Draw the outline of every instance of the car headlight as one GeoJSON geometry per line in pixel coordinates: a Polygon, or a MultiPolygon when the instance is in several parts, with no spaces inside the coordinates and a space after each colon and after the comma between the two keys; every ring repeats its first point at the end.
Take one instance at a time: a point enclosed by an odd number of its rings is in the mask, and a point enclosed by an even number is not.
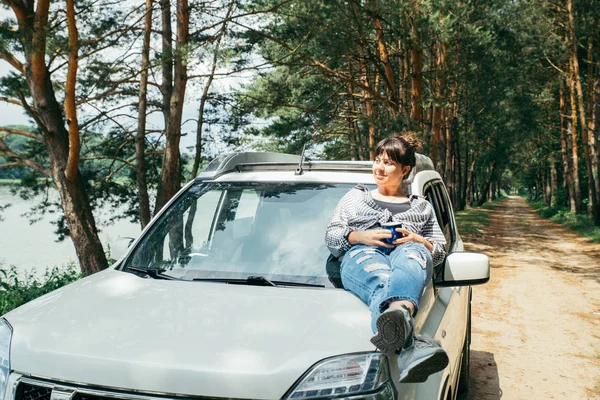
{"type": "Polygon", "coordinates": [[[4,399],[9,374],[10,370],[10,346],[12,335],[12,329],[8,322],[0,317],[0,400],[4,399]]]}
{"type": "Polygon", "coordinates": [[[330,398],[340,397],[356,399],[390,399],[395,398],[395,390],[389,379],[389,370],[386,358],[380,353],[364,353],[336,357],[324,360],[315,365],[298,381],[285,398],[287,400],[330,398]]]}

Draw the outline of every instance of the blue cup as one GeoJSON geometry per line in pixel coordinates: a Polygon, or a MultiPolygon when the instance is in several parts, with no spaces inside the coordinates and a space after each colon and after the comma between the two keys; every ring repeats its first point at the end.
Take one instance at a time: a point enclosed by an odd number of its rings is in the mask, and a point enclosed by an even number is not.
{"type": "Polygon", "coordinates": [[[397,239],[403,237],[403,235],[401,232],[397,232],[395,228],[402,228],[403,226],[401,222],[389,222],[382,224],[382,228],[390,230],[392,237],[390,238],[382,239],[382,241],[388,244],[393,245],[393,242],[397,239]]]}

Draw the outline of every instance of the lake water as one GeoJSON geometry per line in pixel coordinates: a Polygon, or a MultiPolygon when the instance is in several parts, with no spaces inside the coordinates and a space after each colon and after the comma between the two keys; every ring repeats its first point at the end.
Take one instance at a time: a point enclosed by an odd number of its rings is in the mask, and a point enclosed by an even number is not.
{"type": "MultiPolygon", "coordinates": [[[[11,206],[0,213],[1,218],[0,225],[0,267],[6,269],[13,264],[21,272],[33,271],[37,274],[42,274],[46,268],[61,267],[77,260],[75,249],[70,238],[66,238],[63,242],[56,242],[55,226],[51,223],[59,217],[55,214],[46,214],[43,219],[31,225],[28,218],[22,215],[30,210],[32,206],[36,204],[35,200],[24,200],[17,196],[12,196],[8,187],[0,186],[0,206],[11,203],[11,206]]],[[[99,236],[104,246],[121,236],[137,237],[141,231],[139,224],[134,224],[125,220],[120,220],[104,227],[103,222],[110,222],[110,216],[107,210],[100,210],[96,216],[96,223],[100,231],[99,236]]]]}

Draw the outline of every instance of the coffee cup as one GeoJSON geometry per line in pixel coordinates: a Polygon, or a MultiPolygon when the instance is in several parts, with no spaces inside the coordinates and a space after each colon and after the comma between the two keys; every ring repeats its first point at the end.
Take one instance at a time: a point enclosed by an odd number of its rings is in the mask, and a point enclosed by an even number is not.
{"type": "Polygon", "coordinates": [[[392,237],[390,238],[382,239],[382,241],[388,244],[392,245],[395,240],[399,238],[403,237],[403,233],[401,232],[396,231],[396,228],[402,228],[403,226],[401,222],[395,222],[391,222],[383,223],[382,226],[383,229],[387,229],[391,231],[392,237]]]}

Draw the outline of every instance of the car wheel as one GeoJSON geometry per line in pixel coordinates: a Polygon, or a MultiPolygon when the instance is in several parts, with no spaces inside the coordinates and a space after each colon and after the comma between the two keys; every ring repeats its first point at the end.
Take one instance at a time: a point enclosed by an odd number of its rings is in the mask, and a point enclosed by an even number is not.
{"type": "Polygon", "coordinates": [[[462,352],[462,356],[460,373],[458,385],[458,394],[466,394],[469,388],[470,372],[470,353],[471,331],[471,306],[469,302],[468,318],[466,334],[462,352]]]}

